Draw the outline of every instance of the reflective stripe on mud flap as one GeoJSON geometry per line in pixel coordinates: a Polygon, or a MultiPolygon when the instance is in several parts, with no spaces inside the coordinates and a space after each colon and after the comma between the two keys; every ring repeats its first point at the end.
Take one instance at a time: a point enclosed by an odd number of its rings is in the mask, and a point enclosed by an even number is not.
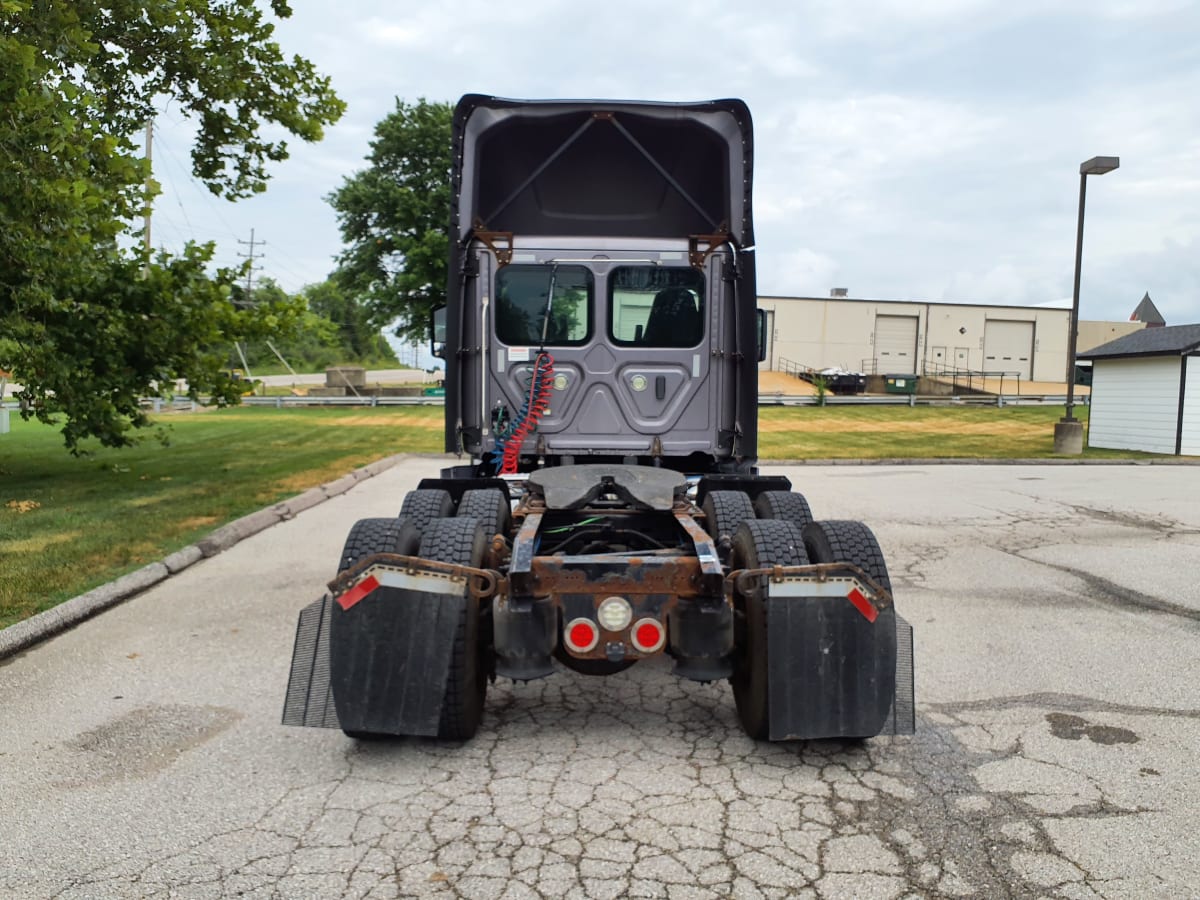
{"type": "Polygon", "coordinates": [[[461,595],[466,589],[467,578],[443,573],[412,571],[377,564],[364,572],[363,577],[344,593],[337,597],[336,601],[344,610],[348,610],[376,589],[381,587],[401,589],[425,593],[453,595],[461,595]]]}
{"type": "Polygon", "coordinates": [[[842,598],[850,602],[868,622],[874,623],[879,615],[878,599],[872,591],[856,579],[845,577],[836,577],[818,580],[812,578],[772,580],[769,589],[771,597],[788,598],[842,598]]]}

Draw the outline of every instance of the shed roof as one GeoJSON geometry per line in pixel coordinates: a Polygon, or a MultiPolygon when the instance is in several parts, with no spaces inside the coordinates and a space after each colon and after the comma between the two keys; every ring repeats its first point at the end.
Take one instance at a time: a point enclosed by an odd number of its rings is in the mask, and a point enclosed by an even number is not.
{"type": "Polygon", "coordinates": [[[1197,351],[1200,347],[1200,324],[1193,324],[1143,329],[1108,342],[1079,355],[1080,359],[1099,359],[1156,356],[1178,356],[1197,351]]]}

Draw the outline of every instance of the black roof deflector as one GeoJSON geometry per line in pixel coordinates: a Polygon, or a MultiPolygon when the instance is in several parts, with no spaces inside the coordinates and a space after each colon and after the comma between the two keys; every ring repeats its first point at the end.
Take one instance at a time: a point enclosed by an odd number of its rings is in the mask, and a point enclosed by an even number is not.
{"type": "Polygon", "coordinates": [[[740,99],[680,104],[625,101],[522,101],[467,94],[458,104],[454,118],[454,230],[459,243],[478,231],[553,236],[678,237],[727,233],[737,246],[751,247],[752,126],[748,109],[740,99]]]}

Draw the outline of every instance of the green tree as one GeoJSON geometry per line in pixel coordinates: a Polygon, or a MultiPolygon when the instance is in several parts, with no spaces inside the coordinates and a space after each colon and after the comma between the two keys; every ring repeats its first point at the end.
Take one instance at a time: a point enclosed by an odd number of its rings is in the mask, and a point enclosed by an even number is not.
{"type": "MultiPolygon", "coordinates": [[[[247,342],[243,349],[252,371],[279,365],[277,353],[293,368],[305,371],[320,370],[333,365],[358,363],[370,365],[396,363],[396,356],[377,329],[367,324],[367,313],[343,294],[338,286],[329,281],[304,288],[296,297],[290,297],[272,279],[262,279],[254,288],[249,303],[255,306],[276,309],[294,304],[303,309],[293,327],[284,333],[247,342]]],[[[230,347],[228,367],[239,367],[241,362],[236,350],[230,347]]]]}
{"type": "MultiPolygon", "coordinates": [[[[345,107],[308,60],[285,57],[271,37],[274,28],[254,0],[177,0],[149,4],[139,0],[0,0],[0,257],[0,368],[14,369],[25,416],[62,422],[66,445],[74,451],[90,435],[113,447],[130,443],[131,429],[147,424],[137,399],[169,392],[176,378],[187,378],[192,396],[211,392],[219,402],[234,402],[238,392],[221,374],[221,362],[230,341],[277,333],[295,324],[299,309],[284,303],[238,309],[234,303],[233,271],[208,272],[212,247],[189,246],[176,258],[146,255],[122,246],[154,188],[135,142],[158,103],[169,97],[173,109],[198,123],[192,154],[193,173],[213,191],[233,199],[265,189],[266,165],[287,157],[287,142],[264,136],[287,132],[311,142],[345,107]]],[[[280,19],[291,14],[285,0],[271,0],[270,9],[280,19]]]]}
{"type": "Polygon", "coordinates": [[[430,103],[421,98],[415,105],[396,100],[396,109],[377,124],[368,160],[370,167],[349,177],[328,199],[337,213],[347,250],[342,254],[336,278],[352,295],[363,297],[375,325],[385,327],[394,322],[396,335],[417,343],[426,339],[431,308],[444,302],[449,246],[452,106],[447,103],[430,103]]]}
{"type": "Polygon", "coordinates": [[[395,353],[382,334],[379,326],[373,322],[369,309],[335,280],[329,279],[322,283],[306,286],[301,292],[310,311],[330,321],[337,328],[338,340],[349,361],[373,362],[377,361],[396,362],[395,353]]]}

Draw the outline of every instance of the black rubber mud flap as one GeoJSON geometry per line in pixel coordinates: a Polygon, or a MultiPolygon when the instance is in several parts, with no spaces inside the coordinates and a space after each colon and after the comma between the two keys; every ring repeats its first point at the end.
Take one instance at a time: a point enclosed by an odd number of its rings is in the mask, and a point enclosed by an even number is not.
{"type": "Polygon", "coordinates": [[[299,615],[291,667],[282,720],[283,725],[338,728],[339,724],[331,690],[329,640],[332,599],[327,595],[303,609],[299,615]]]}
{"type": "Polygon", "coordinates": [[[769,597],[767,607],[769,739],[773,741],[798,739],[865,738],[884,733],[912,733],[912,631],[906,622],[900,627],[893,606],[880,611],[874,623],[868,621],[853,604],[840,597],[769,597]],[[898,668],[897,663],[900,631],[904,637],[907,677],[906,709],[897,709],[898,668]]]}
{"type": "Polygon", "coordinates": [[[338,722],[343,731],[383,735],[437,736],[456,631],[468,600],[465,596],[412,591],[395,588],[379,588],[347,611],[333,603],[330,634],[330,680],[338,722]]]}

